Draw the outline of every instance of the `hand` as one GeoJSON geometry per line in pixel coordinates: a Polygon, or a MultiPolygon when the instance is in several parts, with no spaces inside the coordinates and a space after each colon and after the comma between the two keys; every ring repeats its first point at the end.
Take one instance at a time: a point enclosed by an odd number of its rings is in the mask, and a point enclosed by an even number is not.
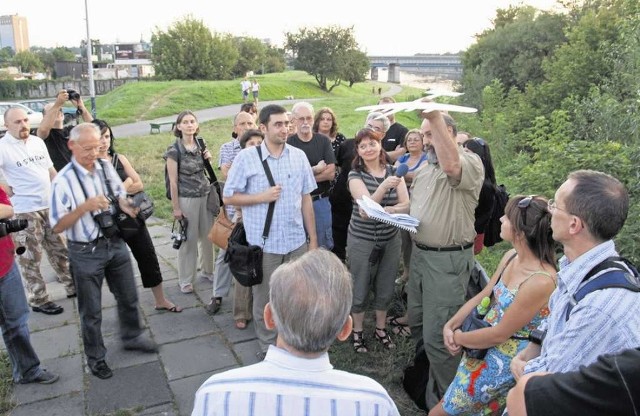
{"type": "Polygon", "coordinates": [[[281,185],[276,185],[269,188],[261,194],[261,198],[262,202],[264,202],[269,203],[277,200],[280,196],[282,188],[281,185]]]}
{"type": "Polygon", "coordinates": [[[387,177],[382,183],[381,186],[385,186],[385,189],[390,190],[396,188],[399,184],[403,178],[395,176],[391,176],[387,177]]]}
{"type": "Polygon", "coordinates": [[[89,198],[82,204],[87,212],[102,211],[108,209],[110,205],[110,201],[103,195],[99,195],[94,197],[89,198]]]}
{"type": "Polygon", "coordinates": [[[68,100],[69,97],[67,91],[65,90],[60,90],[57,95],[56,98],[55,105],[62,107],[64,103],[68,100]]]}
{"type": "Polygon", "coordinates": [[[454,356],[460,353],[462,348],[454,342],[454,330],[448,325],[443,326],[443,337],[445,346],[451,355],[454,356]]]}
{"type": "Polygon", "coordinates": [[[324,160],[320,160],[317,165],[314,166],[312,170],[313,170],[314,173],[319,173],[323,171],[325,169],[327,165],[324,160]]]}
{"type": "Polygon", "coordinates": [[[518,381],[524,374],[525,367],[527,363],[522,357],[520,352],[511,360],[510,369],[516,381],[518,381]]]}
{"type": "Polygon", "coordinates": [[[396,213],[395,207],[391,206],[385,206],[384,209],[386,213],[392,214],[396,213]]]}
{"type": "Polygon", "coordinates": [[[363,209],[359,207],[358,210],[359,208],[359,215],[360,215],[362,219],[369,219],[369,217],[363,209]]]}
{"type": "Polygon", "coordinates": [[[173,210],[173,215],[174,219],[180,220],[185,217],[184,216],[180,208],[173,210]]]}
{"type": "Polygon", "coordinates": [[[119,202],[120,209],[129,216],[133,218],[135,218],[138,214],[140,210],[139,208],[135,207],[132,206],[126,198],[120,198],[118,202],[119,202]]]}
{"type": "Polygon", "coordinates": [[[206,149],[203,153],[203,157],[208,160],[209,160],[213,157],[212,156],[208,149],[206,149]]]}

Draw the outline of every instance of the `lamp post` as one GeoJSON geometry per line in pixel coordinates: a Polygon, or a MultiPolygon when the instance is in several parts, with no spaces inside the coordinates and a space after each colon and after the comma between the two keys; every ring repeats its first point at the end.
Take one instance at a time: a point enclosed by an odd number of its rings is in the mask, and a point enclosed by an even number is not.
{"type": "Polygon", "coordinates": [[[90,36],[89,23],[88,9],[87,4],[87,0],[85,0],[85,7],[86,27],[87,41],[86,50],[88,70],[89,86],[91,101],[91,112],[94,118],[96,117],[95,90],[94,80],[93,76],[92,53],[92,45],[90,36]]]}

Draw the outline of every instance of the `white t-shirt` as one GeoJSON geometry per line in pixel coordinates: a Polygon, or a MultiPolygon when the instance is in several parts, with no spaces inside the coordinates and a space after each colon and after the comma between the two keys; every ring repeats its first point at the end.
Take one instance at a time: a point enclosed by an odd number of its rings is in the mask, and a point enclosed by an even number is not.
{"type": "Polygon", "coordinates": [[[245,91],[249,91],[251,87],[251,85],[250,81],[246,80],[248,81],[242,81],[241,83],[241,87],[243,92],[245,91]]]}
{"type": "Polygon", "coordinates": [[[259,84],[260,83],[254,82],[256,83],[252,83],[252,92],[258,92],[260,87],[259,84]]]}
{"type": "Polygon", "coordinates": [[[0,142],[0,167],[7,183],[11,186],[14,194],[10,199],[16,213],[32,212],[48,208],[48,203],[51,182],[49,170],[53,165],[45,144],[43,140],[36,136],[31,135],[25,140],[16,139],[7,133],[0,142]]]}

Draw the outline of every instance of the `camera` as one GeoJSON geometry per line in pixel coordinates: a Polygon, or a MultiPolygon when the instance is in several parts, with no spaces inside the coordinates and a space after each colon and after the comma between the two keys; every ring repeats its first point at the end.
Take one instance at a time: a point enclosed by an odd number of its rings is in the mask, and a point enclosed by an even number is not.
{"type": "Polygon", "coordinates": [[[72,89],[67,89],[68,96],[70,101],[75,100],[79,100],[80,98],[80,94],[76,91],[72,89]]]}
{"type": "Polygon", "coordinates": [[[178,226],[176,228],[176,220],[174,219],[171,235],[171,239],[174,240],[172,247],[176,250],[180,248],[183,242],[187,240],[187,232],[188,222],[187,218],[183,217],[183,218],[177,221],[178,226]]]}
{"type": "Polygon", "coordinates": [[[20,231],[28,227],[28,221],[25,219],[5,219],[0,221],[0,237],[4,237],[11,233],[20,231]]]}
{"type": "Polygon", "coordinates": [[[538,345],[542,345],[543,342],[547,332],[546,330],[535,329],[530,332],[529,338],[529,341],[533,343],[538,345]]]}
{"type": "Polygon", "coordinates": [[[100,229],[105,237],[110,238],[114,236],[118,232],[118,228],[110,211],[104,211],[94,216],[94,219],[100,228],[100,229]]]}

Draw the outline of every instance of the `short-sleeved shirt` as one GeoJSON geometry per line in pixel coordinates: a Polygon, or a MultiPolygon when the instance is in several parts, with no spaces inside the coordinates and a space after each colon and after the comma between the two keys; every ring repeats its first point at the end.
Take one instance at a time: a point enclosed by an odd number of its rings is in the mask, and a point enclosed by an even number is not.
{"type": "MultiPolygon", "coordinates": [[[[195,150],[187,150],[179,138],[177,141],[180,152],[180,157],[178,175],[178,191],[179,197],[195,198],[202,197],[208,194],[210,186],[209,182],[205,174],[204,162],[199,148],[196,145],[195,150]]],[[[169,158],[177,162],[178,160],[178,152],[173,144],[167,150],[164,156],[165,159],[169,158]]]]}
{"type": "Polygon", "coordinates": [[[433,247],[443,247],[466,244],[473,242],[476,234],[474,226],[475,216],[475,210],[484,178],[484,169],[480,158],[476,155],[458,148],[458,152],[462,169],[461,178],[459,182],[447,176],[442,170],[439,163],[428,164],[419,170],[413,180],[411,188],[411,194],[410,215],[420,220],[420,224],[417,228],[417,233],[414,238],[417,243],[433,247]]]}
{"type": "Polygon", "coordinates": [[[385,151],[394,151],[398,146],[402,146],[405,137],[408,131],[406,127],[401,124],[396,122],[397,123],[392,124],[389,129],[386,133],[382,140],[382,146],[385,151]]]}
{"type": "Polygon", "coordinates": [[[68,127],[63,129],[58,129],[52,128],[44,141],[47,148],[54,167],[59,172],[64,166],[70,162],[71,158],[71,151],[68,146],[69,134],[71,128],[68,127]]]}
{"type": "Polygon", "coordinates": [[[566,415],[597,416],[601,415],[618,416],[638,414],[640,407],[640,349],[634,348],[615,355],[601,355],[596,362],[587,367],[582,366],[578,371],[569,373],[556,373],[539,377],[534,377],[529,380],[525,388],[525,399],[527,414],[531,416],[555,416],[566,415]]]}
{"type": "MultiPolygon", "coordinates": [[[[366,219],[361,217],[359,211],[359,205],[354,200],[351,218],[349,225],[349,233],[361,239],[369,241],[387,241],[393,238],[397,233],[399,229],[392,225],[370,218],[366,219]]],[[[364,183],[369,193],[373,194],[384,180],[389,176],[394,174],[394,168],[387,164],[386,169],[385,176],[380,178],[363,171],[355,170],[349,171],[348,180],[361,179],[364,183]]],[[[394,188],[386,193],[381,203],[381,207],[396,205],[398,202],[397,190],[394,188]]]]}
{"type": "Polygon", "coordinates": [[[12,188],[14,194],[11,199],[16,214],[39,211],[48,208],[48,201],[51,183],[50,169],[53,165],[43,140],[36,136],[31,135],[25,140],[15,138],[7,133],[0,143],[0,166],[7,182],[12,188]]]}
{"type": "MultiPolygon", "coordinates": [[[[328,165],[331,164],[336,164],[336,159],[331,144],[331,140],[325,135],[318,133],[313,133],[311,140],[307,141],[301,140],[297,134],[291,136],[287,139],[287,143],[303,151],[307,157],[310,166],[314,166],[322,160],[328,165]]],[[[328,192],[331,186],[331,180],[328,180],[317,183],[317,189],[311,194],[314,195],[322,194],[328,192]]]]}
{"type": "MultiPolygon", "coordinates": [[[[274,254],[288,254],[303,245],[307,238],[302,217],[302,196],[310,193],[317,187],[311,168],[304,152],[285,143],[283,151],[277,158],[271,155],[264,141],[260,146],[262,159],[260,158],[256,147],[247,148],[241,151],[235,159],[229,172],[224,188],[223,194],[227,199],[237,193],[256,194],[267,190],[270,186],[263,167],[262,160],[267,161],[275,183],[282,186],[280,197],[276,201],[269,236],[264,243],[264,252],[274,254]]],[[[253,245],[262,246],[262,236],[269,203],[242,206],[243,222],[248,242],[253,245]]]]}
{"type": "Polygon", "coordinates": [[[221,145],[218,164],[219,169],[223,164],[230,163],[234,160],[237,155],[242,149],[239,141],[237,138],[233,138],[232,140],[221,145]]]}

